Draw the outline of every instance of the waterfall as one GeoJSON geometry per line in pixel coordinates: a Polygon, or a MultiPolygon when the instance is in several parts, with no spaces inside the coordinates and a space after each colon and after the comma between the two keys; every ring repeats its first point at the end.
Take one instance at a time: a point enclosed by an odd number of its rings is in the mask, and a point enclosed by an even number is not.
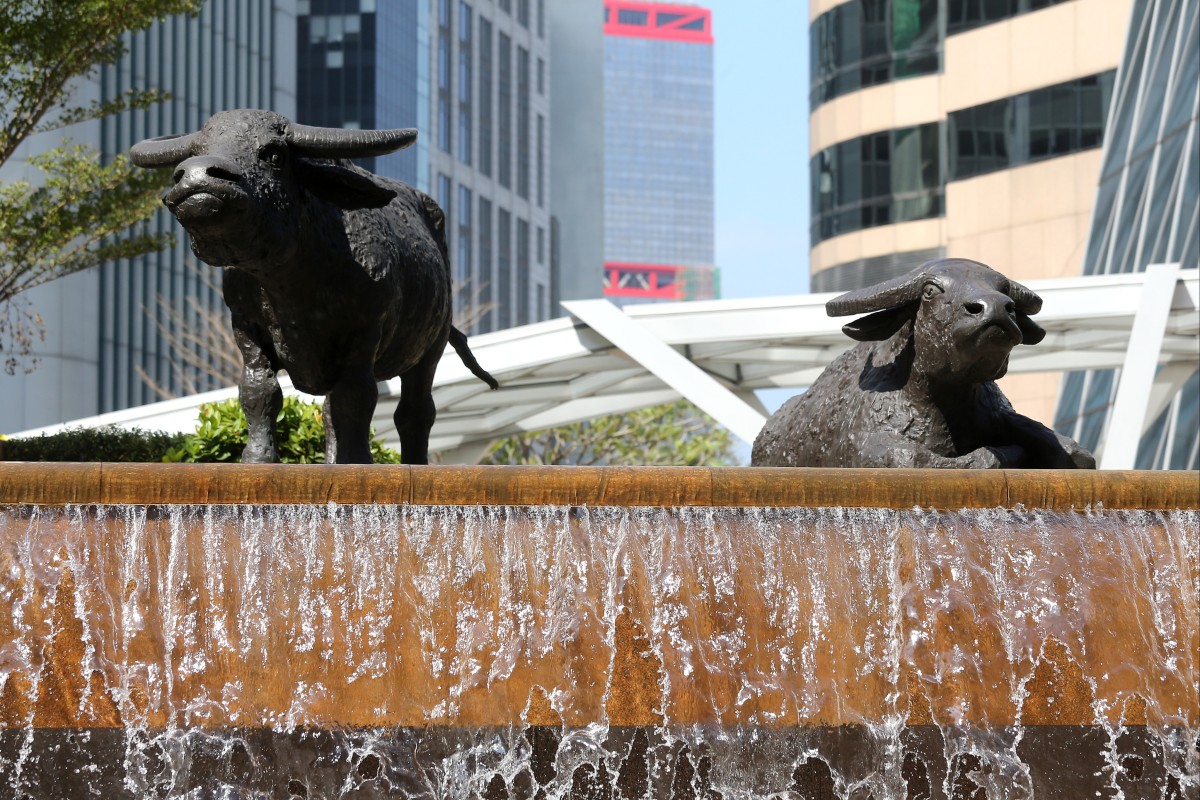
{"type": "Polygon", "coordinates": [[[1079,786],[1081,796],[1196,796],[1200,791],[1200,514],[1194,511],[885,510],[844,508],[438,507],[330,505],[0,507],[0,797],[110,797],[757,798],[1035,797],[1045,786],[1079,786]]]}

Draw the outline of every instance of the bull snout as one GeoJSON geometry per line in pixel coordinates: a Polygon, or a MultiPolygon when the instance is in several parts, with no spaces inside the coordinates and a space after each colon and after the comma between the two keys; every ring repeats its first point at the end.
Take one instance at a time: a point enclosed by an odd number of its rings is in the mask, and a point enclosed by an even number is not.
{"type": "Polygon", "coordinates": [[[231,159],[214,155],[204,155],[187,159],[178,165],[173,175],[175,186],[163,197],[163,202],[181,222],[195,221],[212,217],[220,213],[226,204],[244,194],[239,185],[243,175],[237,163],[231,159]]]}
{"type": "Polygon", "coordinates": [[[1013,299],[1007,295],[999,292],[976,294],[962,304],[963,313],[977,322],[979,329],[999,328],[1015,341],[1020,341],[1021,333],[1015,319],[1016,305],[1013,299]]]}

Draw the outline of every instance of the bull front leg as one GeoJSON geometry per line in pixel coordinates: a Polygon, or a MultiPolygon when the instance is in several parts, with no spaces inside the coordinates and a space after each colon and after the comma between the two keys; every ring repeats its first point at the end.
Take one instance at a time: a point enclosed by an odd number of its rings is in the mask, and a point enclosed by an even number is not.
{"type": "Polygon", "coordinates": [[[865,438],[860,451],[862,463],[855,466],[886,468],[989,469],[1019,466],[1024,457],[1024,450],[1019,445],[982,447],[960,456],[944,456],[915,441],[893,432],[871,434],[865,438]]]}
{"type": "Polygon", "coordinates": [[[1028,454],[1028,463],[1022,465],[1030,468],[1045,469],[1096,469],[1096,462],[1092,454],[1072,439],[1053,430],[1032,419],[1014,413],[1006,421],[1011,437],[1020,443],[1028,454]]]}
{"type": "Polygon", "coordinates": [[[239,388],[239,399],[248,423],[248,441],[242,455],[242,463],[278,463],[279,459],[275,439],[275,424],[282,406],[282,395],[275,372],[265,351],[242,330],[235,328],[235,338],[243,359],[243,368],[239,388]]]}
{"type": "Polygon", "coordinates": [[[378,398],[377,384],[370,369],[360,369],[346,372],[331,391],[327,393],[324,406],[324,417],[326,436],[326,463],[367,464],[374,463],[370,448],[370,423],[378,398]]]}

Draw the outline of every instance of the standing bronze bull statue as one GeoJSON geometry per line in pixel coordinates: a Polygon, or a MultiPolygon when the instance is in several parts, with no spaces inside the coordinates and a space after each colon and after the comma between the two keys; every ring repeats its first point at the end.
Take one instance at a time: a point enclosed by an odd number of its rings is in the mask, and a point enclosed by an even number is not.
{"type": "Polygon", "coordinates": [[[415,130],[360,131],[308,127],[267,110],[236,110],[214,114],[198,132],[146,140],[131,148],[132,161],[142,167],[174,167],[174,184],[162,200],[188,233],[196,256],[210,265],[225,267],[223,291],[244,365],[238,393],[250,427],[243,462],[278,462],[274,426],[283,399],[275,374],[285,369],[299,390],[325,396],[326,460],[339,463],[370,463],[369,429],[377,398],[376,382],[400,376],[401,395],[395,417],[404,463],[427,464],[429,432],[436,416],[431,382],[448,341],[475,375],[496,389],[497,383],[473,358],[464,335],[451,325],[451,282],[442,212],[434,200],[411,186],[364,171],[345,159],[383,155],[415,143],[415,130]]]}

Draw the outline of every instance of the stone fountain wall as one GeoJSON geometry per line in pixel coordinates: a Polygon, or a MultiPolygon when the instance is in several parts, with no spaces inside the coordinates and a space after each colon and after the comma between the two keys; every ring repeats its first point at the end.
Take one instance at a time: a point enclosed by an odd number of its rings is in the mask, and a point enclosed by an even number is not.
{"type": "Polygon", "coordinates": [[[1194,473],[1038,472],[0,464],[0,728],[0,797],[193,797],[666,797],[872,797],[1187,796],[1200,790],[1200,610],[1200,478],[1194,473]]]}

